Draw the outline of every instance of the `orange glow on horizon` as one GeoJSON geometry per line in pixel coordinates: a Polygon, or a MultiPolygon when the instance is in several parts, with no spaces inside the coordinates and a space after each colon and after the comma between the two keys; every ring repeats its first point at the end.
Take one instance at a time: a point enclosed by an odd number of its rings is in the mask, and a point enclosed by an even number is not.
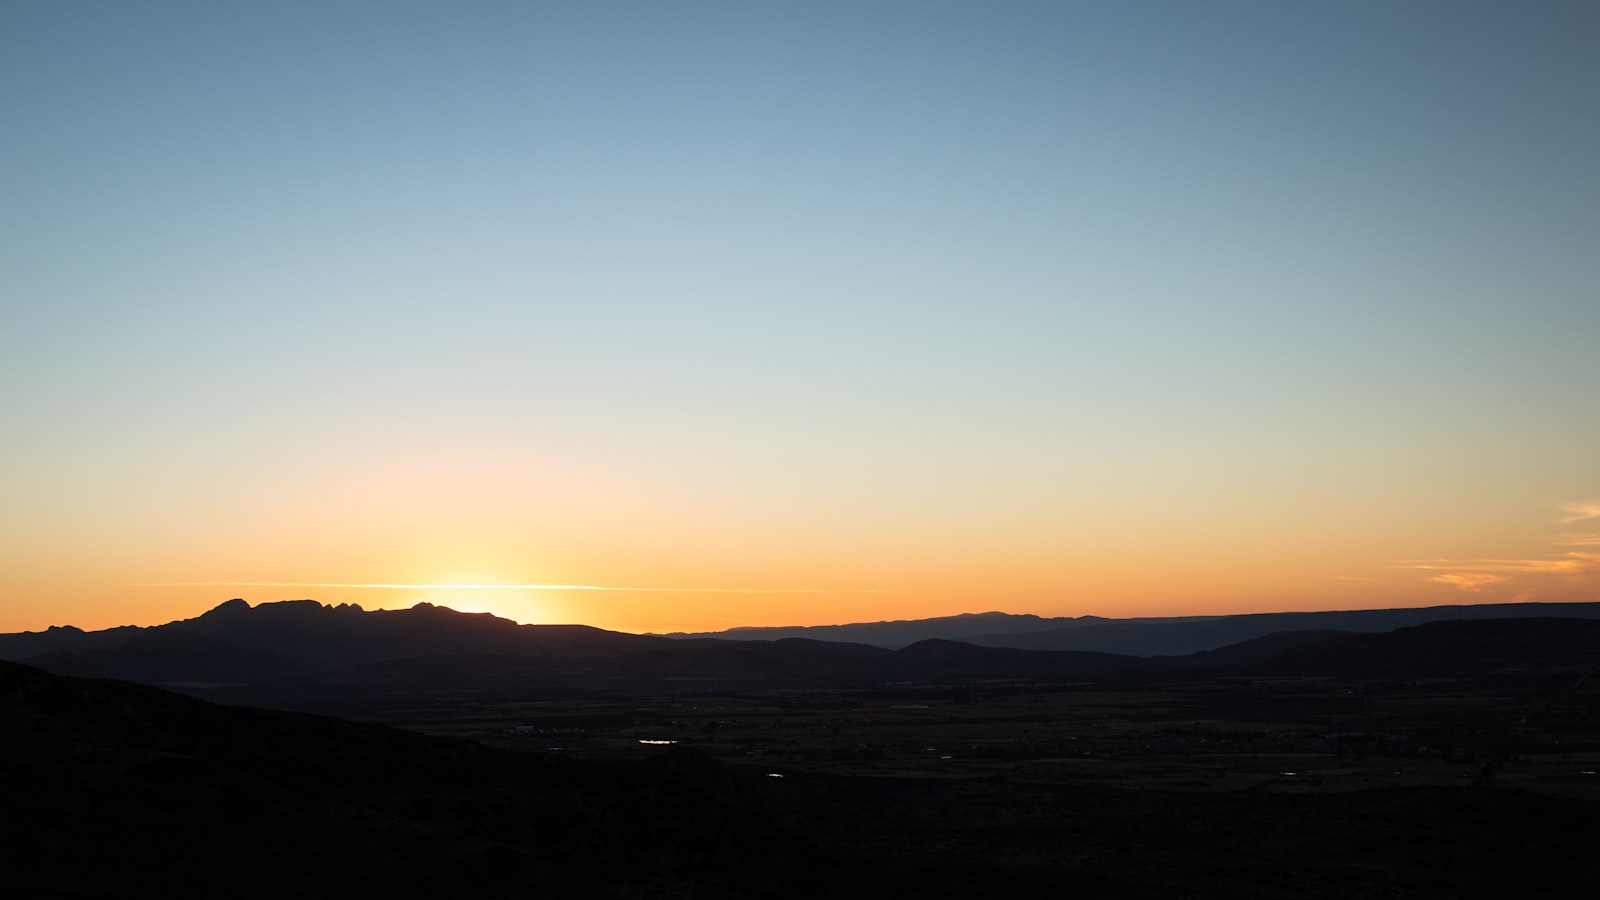
{"type": "Polygon", "coordinates": [[[1398,507],[1384,490],[1324,492],[1301,480],[1283,479],[1274,491],[1248,489],[1262,473],[1193,486],[1151,483],[1142,499],[1088,484],[992,486],[986,491],[940,482],[936,471],[838,488],[800,477],[784,483],[760,471],[722,473],[723,483],[547,451],[542,467],[508,448],[413,448],[413,458],[322,460],[319,478],[217,482],[174,499],[154,496],[110,504],[87,494],[45,504],[0,546],[9,578],[0,631],[154,624],[193,616],[235,595],[255,603],[306,597],[373,608],[406,608],[419,602],[494,613],[520,622],[580,623],[624,631],[715,631],[737,626],[807,625],[917,618],[993,610],[1053,616],[1162,616],[1544,600],[1593,600],[1599,598],[1600,534],[1591,500],[1534,503],[1515,498],[1481,509],[1446,482],[1417,488],[1429,500],[1398,507]],[[168,509],[170,528],[149,528],[151,509],[168,509]]]}

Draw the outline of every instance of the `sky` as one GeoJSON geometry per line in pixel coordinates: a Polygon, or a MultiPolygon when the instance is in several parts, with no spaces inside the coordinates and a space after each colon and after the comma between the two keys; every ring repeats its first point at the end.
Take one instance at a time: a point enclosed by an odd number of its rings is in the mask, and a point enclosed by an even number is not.
{"type": "Polygon", "coordinates": [[[389,609],[426,601],[518,619],[658,631],[909,618],[979,610],[1132,616],[1600,598],[1600,5],[1525,2],[169,3],[0,2],[0,631],[164,623],[239,595],[254,602],[303,597],[389,609]]]}

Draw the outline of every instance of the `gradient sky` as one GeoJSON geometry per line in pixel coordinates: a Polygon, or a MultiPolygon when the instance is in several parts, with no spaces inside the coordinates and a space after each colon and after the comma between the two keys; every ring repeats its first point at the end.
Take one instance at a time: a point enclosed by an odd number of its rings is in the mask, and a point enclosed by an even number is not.
{"type": "Polygon", "coordinates": [[[0,630],[165,622],[235,596],[405,606],[423,599],[520,619],[659,630],[913,617],[976,610],[1139,615],[1600,597],[1600,5],[1523,3],[88,3],[5,1],[0,23],[0,630]],[[456,584],[672,588],[666,591],[405,588],[456,584]]]}

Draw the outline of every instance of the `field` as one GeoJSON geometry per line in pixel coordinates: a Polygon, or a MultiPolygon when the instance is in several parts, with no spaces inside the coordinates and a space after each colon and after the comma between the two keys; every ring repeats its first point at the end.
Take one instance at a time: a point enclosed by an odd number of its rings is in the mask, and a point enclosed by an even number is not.
{"type": "Polygon", "coordinates": [[[484,700],[457,694],[361,715],[369,720],[531,752],[620,759],[643,757],[673,746],[693,748],[759,775],[996,781],[1188,792],[1331,792],[1402,787],[1496,786],[1600,800],[1600,681],[1583,669],[1500,674],[1492,677],[1345,681],[1325,678],[1207,679],[1151,683],[1083,684],[888,685],[873,690],[709,692],[646,696],[484,700]]]}
{"type": "Polygon", "coordinates": [[[721,761],[774,819],[857,872],[884,872],[886,894],[903,880],[887,873],[918,871],[956,895],[977,882],[1029,895],[1069,883],[1111,894],[1326,896],[1488,895],[1499,889],[1564,896],[1597,877],[1591,844],[1600,806],[1600,681],[1587,668],[1551,667],[1470,678],[1365,679],[1220,677],[1096,684],[896,684],[867,690],[680,692],[642,696],[490,699],[457,694],[365,712],[366,719],[531,753],[626,762],[692,749],[721,761]]]}

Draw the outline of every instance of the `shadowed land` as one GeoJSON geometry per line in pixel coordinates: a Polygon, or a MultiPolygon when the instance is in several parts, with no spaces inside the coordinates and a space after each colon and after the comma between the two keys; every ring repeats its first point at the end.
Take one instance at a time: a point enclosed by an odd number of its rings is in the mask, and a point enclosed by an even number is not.
{"type": "Polygon", "coordinates": [[[448,896],[1053,896],[1076,890],[1099,896],[1579,896],[1600,887],[1593,843],[1600,834],[1600,621],[1569,619],[1443,621],[1381,633],[1285,632],[1182,658],[1034,651],[929,639],[898,650],[822,641],[675,640],[568,626],[527,626],[430,607],[385,614],[299,603],[249,607],[235,602],[184,624],[107,633],[60,632],[79,645],[34,657],[59,669],[166,680],[206,697],[327,711],[401,729],[268,709],[217,705],[150,687],[0,665],[0,775],[8,802],[0,889],[21,895],[79,896],[155,890],[178,895],[414,893],[448,896]]]}

